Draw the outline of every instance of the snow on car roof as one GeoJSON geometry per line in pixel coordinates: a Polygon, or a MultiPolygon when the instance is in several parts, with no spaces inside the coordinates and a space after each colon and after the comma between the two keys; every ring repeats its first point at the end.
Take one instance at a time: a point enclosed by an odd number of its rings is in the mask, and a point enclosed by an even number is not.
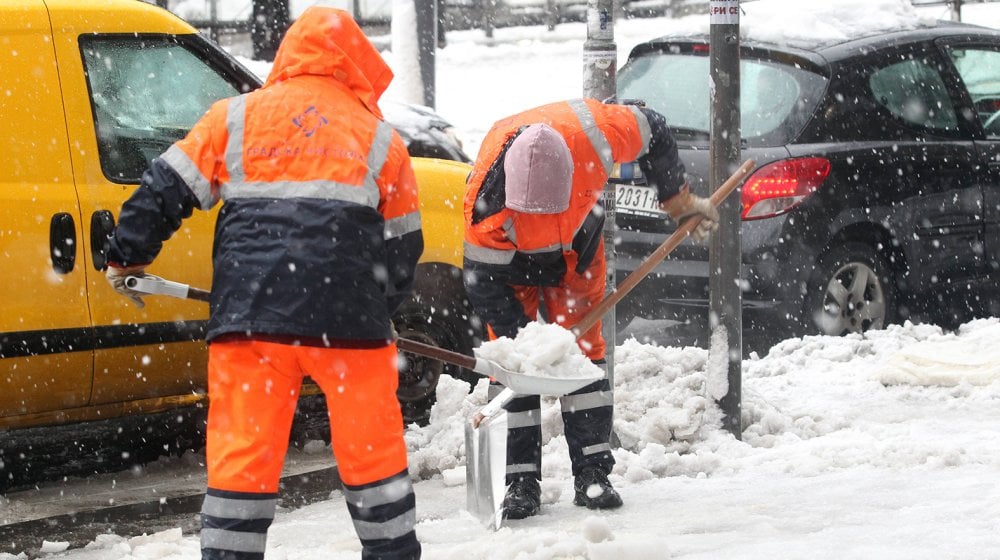
{"type": "MultiPolygon", "coordinates": [[[[891,32],[933,26],[937,20],[920,15],[907,0],[827,0],[823,2],[804,2],[800,0],[757,0],[741,2],[740,33],[742,39],[809,49],[841,43],[848,40],[891,32]]],[[[667,22],[663,37],[708,36],[710,29],[710,20],[701,13],[667,22]]]]}

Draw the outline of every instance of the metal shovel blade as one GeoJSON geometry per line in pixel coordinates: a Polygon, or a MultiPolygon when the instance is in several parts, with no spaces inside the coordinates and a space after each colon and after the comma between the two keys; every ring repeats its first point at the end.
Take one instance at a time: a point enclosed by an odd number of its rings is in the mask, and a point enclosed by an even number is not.
{"type": "Polygon", "coordinates": [[[507,414],[497,414],[486,418],[476,426],[472,420],[465,423],[466,462],[467,510],[490,530],[498,530],[502,522],[502,502],[506,489],[505,479],[506,465],[506,448],[507,414]]]}

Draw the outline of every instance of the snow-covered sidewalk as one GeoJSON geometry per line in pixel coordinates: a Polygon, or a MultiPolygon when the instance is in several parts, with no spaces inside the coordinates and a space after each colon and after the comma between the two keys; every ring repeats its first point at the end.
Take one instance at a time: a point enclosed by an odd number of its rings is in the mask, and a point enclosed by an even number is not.
{"type": "MultiPolygon", "coordinates": [[[[612,478],[627,504],[614,512],[595,512],[572,506],[569,463],[556,400],[544,399],[543,509],[539,516],[489,531],[466,511],[462,426],[473,410],[485,403],[485,381],[469,395],[466,384],[446,378],[429,426],[407,430],[412,472],[417,481],[418,532],[428,559],[461,560],[647,559],[652,558],[719,559],[885,559],[1000,558],[1000,381],[969,375],[968,348],[990,349],[1000,337],[1000,320],[971,322],[955,335],[931,326],[897,326],[862,337],[811,337],[781,342],[768,356],[744,361],[744,438],[740,442],[719,427],[720,413],[708,396],[713,390],[706,349],[661,348],[628,341],[619,347],[616,386],[616,430],[622,443],[612,478]],[[917,375],[909,365],[930,346],[936,349],[936,365],[917,375]],[[905,380],[898,377],[900,367],[911,371],[905,380]]],[[[356,560],[360,551],[340,492],[333,492],[330,500],[279,514],[269,536],[268,560],[356,560]]],[[[60,552],[54,543],[46,557],[80,560],[178,560],[198,557],[198,539],[177,529],[144,537],[102,536],[86,548],[60,552]]],[[[27,555],[0,554],[0,560],[25,559],[27,555]]],[[[57,544],[58,533],[45,537],[57,544]]]]}

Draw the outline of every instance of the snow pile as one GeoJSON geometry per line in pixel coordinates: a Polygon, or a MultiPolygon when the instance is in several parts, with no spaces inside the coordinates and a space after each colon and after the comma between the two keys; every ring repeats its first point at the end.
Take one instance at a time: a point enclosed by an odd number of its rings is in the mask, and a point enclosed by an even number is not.
{"type": "Polygon", "coordinates": [[[963,383],[984,386],[1000,380],[1000,347],[995,343],[1000,337],[1000,326],[995,320],[970,322],[958,334],[947,334],[907,346],[899,351],[883,364],[883,368],[878,373],[878,378],[884,385],[908,385],[954,387],[963,383]]]}
{"type": "MultiPolygon", "coordinates": [[[[611,481],[633,483],[673,476],[697,478],[760,469],[811,476],[865,464],[882,467],[974,460],[969,456],[942,451],[941,442],[913,438],[913,427],[902,421],[908,411],[896,421],[885,401],[905,398],[915,407],[921,402],[960,397],[987,404],[1000,397],[1000,351],[970,351],[974,347],[988,349],[987,341],[1000,338],[1000,320],[991,319],[971,322],[956,334],[946,334],[937,326],[907,324],[854,336],[793,338],[777,344],[764,359],[756,356],[743,362],[742,441],[736,441],[722,426],[723,415],[713,396],[713,365],[708,350],[694,347],[659,347],[628,339],[617,348],[614,381],[615,414],[614,431],[621,445],[614,450],[616,462],[611,481]],[[936,362],[908,384],[952,389],[945,394],[897,392],[919,390],[894,386],[888,381],[918,348],[936,348],[936,362]],[[888,421],[888,425],[873,425],[862,420],[873,415],[888,421]],[[972,356],[979,366],[969,364],[972,356]]],[[[464,482],[464,424],[485,404],[488,381],[484,379],[469,393],[470,385],[445,376],[438,385],[438,399],[427,427],[410,426],[406,432],[412,476],[419,479],[443,478],[448,486],[464,482]]],[[[543,491],[555,492],[552,485],[572,476],[558,398],[542,397],[543,491]]],[[[933,424],[944,420],[930,416],[920,421],[933,424]]],[[[543,503],[556,503],[559,495],[550,495],[543,503]]]]}
{"type": "Polygon", "coordinates": [[[502,337],[484,343],[474,351],[476,356],[496,363],[508,370],[536,377],[572,379],[592,378],[596,380],[604,376],[603,370],[591,362],[581,351],[572,332],[556,324],[545,324],[537,322],[532,322],[520,329],[514,339],[502,337]]]}
{"type": "Polygon", "coordinates": [[[464,484],[465,446],[464,426],[487,401],[488,379],[483,378],[471,393],[469,384],[444,374],[439,380],[436,390],[436,401],[432,408],[427,426],[409,425],[405,432],[409,458],[409,472],[415,479],[427,479],[441,474],[448,480],[464,484]],[[462,472],[450,472],[460,468],[462,472]]]}
{"type": "MultiPolygon", "coordinates": [[[[634,481],[675,474],[695,475],[710,469],[716,459],[684,458],[696,441],[729,437],[721,429],[721,412],[706,392],[709,386],[706,368],[708,351],[697,348],[669,348],[649,346],[630,338],[616,349],[615,392],[615,431],[621,441],[621,447],[615,450],[617,464],[613,474],[634,481]]],[[[428,426],[408,426],[406,437],[410,458],[410,472],[415,478],[426,479],[441,475],[447,480],[464,481],[465,452],[464,445],[464,425],[487,401],[488,380],[484,378],[471,392],[467,383],[443,375],[437,387],[437,401],[432,410],[428,426]]],[[[572,476],[558,398],[542,396],[543,479],[563,479],[572,476]]],[[[586,360],[575,345],[567,346],[566,335],[572,340],[572,334],[565,329],[523,329],[529,339],[517,344],[520,352],[536,344],[540,349],[561,348],[586,360]],[[541,338],[530,343],[533,333],[541,338]]]]}

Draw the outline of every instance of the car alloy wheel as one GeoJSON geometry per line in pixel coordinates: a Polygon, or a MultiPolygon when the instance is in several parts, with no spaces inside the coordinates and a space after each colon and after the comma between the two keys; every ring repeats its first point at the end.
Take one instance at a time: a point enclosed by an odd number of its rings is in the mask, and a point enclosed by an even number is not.
{"type": "Polygon", "coordinates": [[[894,290],[885,260],[871,247],[858,243],[848,243],[830,251],[819,263],[811,292],[815,297],[809,298],[807,308],[819,333],[833,336],[864,332],[871,329],[883,329],[893,318],[894,290]]]}

